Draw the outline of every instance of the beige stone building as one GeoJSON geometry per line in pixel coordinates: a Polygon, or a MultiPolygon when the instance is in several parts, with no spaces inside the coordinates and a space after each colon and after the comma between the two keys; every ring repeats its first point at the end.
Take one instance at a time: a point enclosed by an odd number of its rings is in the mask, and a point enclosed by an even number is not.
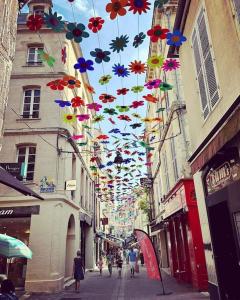
{"type": "MultiPolygon", "coordinates": [[[[69,113],[82,114],[87,112],[87,108],[61,108],[53,101],[57,99],[69,100],[78,95],[84,99],[87,104],[92,102],[91,94],[85,89],[84,83],[89,84],[86,73],[82,75],[74,70],[73,66],[82,54],[79,44],[65,39],[65,32],[56,33],[44,26],[38,33],[29,31],[26,25],[27,14],[20,14],[18,21],[18,31],[16,47],[16,56],[10,84],[9,100],[5,115],[5,126],[2,150],[0,156],[0,162],[15,162],[22,163],[25,170],[23,182],[43,197],[43,201],[21,195],[5,186],[0,185],[0,206],[1,212],[0,225],[0,232],[15,236],[29,245],[33,252],[33,260],[13,259],[9,267],[9,277],[13,279],[16,286],[23,287],[28,291],[39,292],[53,292],[61,290],[65,282],[71,277],[73,260],[77,249],[81,250],[86,269],[93,268],[95,259],[94,234],[95,221],[93,217],[95,209],[95,203],[94,182],[91,176],[89,166],[91,144],[88,136],[92,134],[91,129],[82,128],[83,123],[78,121],[68,124],[63,122],[63,113],[69,113]],[[72,90],[67,88],[62,91],[54,91],[47,87],[48,82],[61,78],[66,75],[76,76],[81,82],[81,88],[72,90]],[[50,68],[46,63],[42,62],[38,54],[38,49],[42,49],[56,59],[54,66],[50,68]],[[78,146],[72,135],[84,134],[87,145],[78,146]],[[67,54],[66,63],[62,63],[62,50],[65,46],[67,54]]],[[[51,0],[32,0],[28,2],[30,13],[40,14],[48,11],[52,4],[51,0]]],[[[1,259],[1,273],[6,272],[6,261],[1,259]]],[[[91,128],[91,119],[84,123],[91,128]]]]}
{"type": "MultiPolygon", "coordinates": [[[[209,288],[211,299],[240,299],[240,289],[239,285],[240,271],[239,261],[240,253],[239,225],[240,215],[239,193],[240,189],[239,180],[239,119],[240,87],[239,83],[240,73],[240,6],[239,1],[235,0],[226,1],[222,0],[198,0],[194,1],[180,1],[174,28],[181,30],[188,40],[180,49],[179,53],[189,122],[191,145],[191,155],[189,159],[196,189],[196,194],[200,215],[209,280],[209,288]]],[[[177,54],[177,49],[171,48],[169,54],[177,54]]]]}

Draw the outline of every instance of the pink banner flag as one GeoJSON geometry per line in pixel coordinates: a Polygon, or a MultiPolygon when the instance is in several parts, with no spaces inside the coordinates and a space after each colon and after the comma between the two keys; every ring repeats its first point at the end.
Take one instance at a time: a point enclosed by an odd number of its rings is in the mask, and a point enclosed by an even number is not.
{"type": "Polygon", "coordinates": [[[146,265],[148,276],[150,279],[161,280],[161,275],[159,266],[154,247],[153,246],[152,242],[148,234],[142,230],[136,229],[135,228],[134,233],[137,238],[139,244],[144,257],[144,261],[146,265]]]}

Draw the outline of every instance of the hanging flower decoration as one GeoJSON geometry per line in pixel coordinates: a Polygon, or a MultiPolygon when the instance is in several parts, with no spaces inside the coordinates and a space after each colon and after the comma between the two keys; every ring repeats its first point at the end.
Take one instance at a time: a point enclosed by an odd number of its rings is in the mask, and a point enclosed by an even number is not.
{"type": "Polygon", "coordinates": [[[87,90],[90,94],[95,94],[95,92],[94,88],[90,85],[86,83],[84,83],[84,85],[87,90]]]}
{"type": "Polygon", "coordinates": [[[166,39],[167,33],[170,31],[167,29],[163,28],[159,25],[154,26],[152,29],[151,29],[147,31],[147,35],[150,36],[150,40],[153,42],[156,42],[161,39],[166,39]]]}
{"type": "Polygon", "coordinates": [[[41,15],[35,14],[37,15],[30,15],[27,20],[27,23],[26,24],[29,29],[29,30],[33,31],[37,31],[41,29],[44,23],[44,21],[41,15]]]}
{"type": "Polygon", "coordinates": [[[77,96],[73,98],[72,97],[71,104],[72,102],[72,107],[77,107],[84,106],[85,105],[84,101],[81,97],[77,96]]]}
{"type": "Polygon", "coordinates": [[[117,90],[117,95],[126,95],[129,90],[130,89],[124,88],[120,89],[117,90]]]}
{"type": "Polygon", "coordinates": [[[139,34],[134,37],[133,45],[136,49],[137,48],[143,43],[145,38],[146,38],[146,35],[142,32],[139,33],[139,34]]]}
{"type": "Polygon", "coordinates": [[[99,96],[99,100],[100,100],[104,103],[109,103],[114,102],[115,99],[116,101],[116,97],[113,96],[105,93],[104,93],[99,96]]]}
{"type": "Polygon", "coordinates": [[[154,7],[156,8],[160,8],[159,9],[163,7],[163,5],[167,3],[169,0],[156,0],[154,3],[154,7]]]}
{"type": "Polygon", "coordinates": [[[52,30],[56,32],[60,32],[64,30],[64,21],[62,21],[62,16],[58,16],[57,13],[57,12],[52,13],[52,8],[51,10],[50,8],[49,13],[44,13],[44,20],[47,27],[52,29],[52,30]]]}
{"type": "Polygon", "coordinates": [[[109,136],[105,135],[98,135],[100,136],[96,137],[96,139],[103,140],[109,139],[109,136]]]}
{"type": "Polygon", "coordinates": [[[128,106],[116,106],[116,108],[117,108],[119,112],[126,112],[130,110],[128,106]]]}
{"type": "Polygon", "coordinates": [[[89,33],[85,31],[85,25],[81,24],[82,23],[77,24],[73,23],[69,23],[67,26],[67,30],[66,37],[68,40],[72,40],[72,39],[77,43],[83,42],[82,41],[83,38],[87,38],[89,37],[89,33]]]}
{"type": "Polygon", "coordinates": [[[87,71],[88,70],[92,71],[93,69],[94,71],[93,62],[92,60],[85,60],[85,58],[81,57],[82,58],[78,58],[78,63],[74,65],[75,70],[76,69],[79,69],[80,73],[83,73],[87,71]]]}
{"type": "Polygon", "coordinates": [[[123,120],[129,122],[131,121],[131,118],[129,116],[125,115],[119,115],[118,118],[119,120],[123,120]]]}
{"type": "Polygon", "coordinates": [[[111,122],[111,124],[115,125],[117,123],[111,118],[107,119],[111,122]]]}
{"type": "Polygon", "coordinates": [[[65,64],[67,59],[67,51],[66,46],[62,48],[61,51],[61,59],[63,64],[65,64]]]}
{"type": "Polygon", "coordinates": [[[63,81],[64,81],[66,86],[71,89],[78,88],[82,87],[81,86],[81,82],[74,77],[69,75],[70,76],[65,76],[63,77],[63,81]]]}
{"type": "Polygon", "coordinates": [[[116,128],[115,128],[110,131],[109,132],[109,133],[113,133],[116,134],[120,133],[120,129],[116,128]]]}
{"type": "Polygon", "coordinates": [[[146,69],[147,69],[145,63],[140,62],[142,61],[138,61],[134,60],[136,61],[131,62],[129,65],[130,72],[137,74],[140,74],[145,73],[146,69]]]}
{"type": "Polygon", "coordinates": [[[135,93],[139,93],[143,91],[144,90],[144,86],[133,86],[131,89],[131,91],[135,93]]]}
{"type": "Polygon", "coordinates": [[[59,105],[59,107],[63,108],[66,107],[71,106],[71,103],[68,101],[58,100],[53,101],[59,105]]]}
{"type": "Polygon", "coordinates": [[[135,113],[133,113],[132,116],[136,118],[141,119],[141,116],[139,114],[135,113]]]}
{"type": "Polygon", "coordinates": [[[47,82],[47,86],[48,86],[53,90],[63,90],[66,85],[66,84],[63,80],[59,79],[52,81],[48,83],[47,82]]]}
{"type": "Polygon", "coordinates": [[[56,58],[54,58],[48,54],[43,50],[38,50],[38,53],[42,61],[45,61],[48,65],[49,67],[53,67],[56,60],[54,59],[56,58]]]}
{"type": "Polygon", "coordinates": [[[79,121],[83,122],[84,121],[88,121],[86,120],[90,119],[90,115],[88,114],[82,114],[80,115],[76,115],[76,116],[78,120],[79,121]]]}
{"type": "Polygon", "coordinates": [[[97,103],[91,103],[86,105],[88,109],[96,111],[99,111],[102,107],[103,106],[97,103]]]}
{"type": "Polygon", "coordinates": [[[102,115],[95,115],[92,120],[94,124],[95,123],[96,123],[104,120],[104,116],[102,115]]]}
{"type": "Polygon", "coordinates": [[[147,95],[142,97],[146,100],[146,101],[154,103],[155,103],[159,100],[157,98],[150,94],[147,95]]]}
{"type": "Polygon", "coordinates": [[[151,57],[147,60],[147,62],[148,66],[153,68],[160,67],[163,65],[164,57],[162,56],[155,55],[151,57]]]}
{"type": "Polygon", "coordinates": [[[112,53],[108,51],[103,51],[102,49],[96,48],[95,47],[95,51],[91,51],[90,54],[91,56],[95,57],[95,62],[99,64],[103,62],[109,62],[110,60],[110,56],[108,56],[112,53]]]}
{"type": "Polygon", "coordinates": [[[78,140],[84,138],[84,135],[73,135],[71,138],[74,140],[78,140]]]}
{"type": "Polygon", "coordinates": [[[168,59],[170,60],[166,60],[163,65],[162,68],[165,71],[170,71],[175,70],[180,67],[180,63],[177,60],[173,59],[168,59]]]}
{"type": "Polygon", "coordinates": [[[133,128],[132,129],[140,128],[142,125],[142,123],[136,123],[129,125],[133,128]]]}
{"type": "Polygon", "coordinates": [[[111,0],[111,2],[106,5],[106,10],[109,14],[110,12],[110,19],[113,20],[119,15],[119,16],[123,16],[126,15],[127,12],[125,8],[127,6],[128,2],[128,0],[111,0]]]}
{"type": "Polygon", "coordinates": [[[72,123],[76,121],[76,116],[72,114],[64,114],[63,117],[63,121],[66,123],[72,123]]]}
{"type": "Polygon", "coordinates": [[[132,11],[134,15],[135,14],[137,13],[141,15],[143,13],[147,13],[147,10],[151,9],[150,8],[150,3],[146,0],[129,0],[129,11],[132,11]]]}
{"type": "Polygon", "coordinates": [[[148,87],[146,88],[149,89],[159,88],[159,87],[162,81],[159,79],[153,79],[155,80],[151,80],[147,82],[144,86],[148,87]]]}
{"type": "Polygon", "coordinates": [[[110,75],[106,75],[102,76],[99,80],[99,83],[102,85],[104,85],[108,83],[109,83],[109,82],[112,78],[112,76],[110,75]]]}
{"type": "Polygon", "coordinates": [[[135,109],[139,107],[144,105],[144,101],[133,101],[131,105],[130,104],[130,108],[134,108],[135,109]]]}
{"type": "Polygon", "coordinates": [[[103,25],[105,21],[100,17],[93,17],[89,19],[88,27],[93,33],[97,33],[100,29],[101,30],[103,25]]]}
{"type": "Polygon", "coordinates": [[[120,63],[116,64],[112,67],[113,73],[119,77],[125,77],[129,76],[130,73],[129,73],[128,69],[123,66],[125,65],[120,65],[120,63]]]}
{"type": "Polygon", "coordinates": [[[176,30],[172,33],[169,32],[166,37],[167,39],[167,43],[168,45],[172,45],[177,47],[181,46],[183,42],[184,42],[188,39],[186,37],[182,35],[182,33],[178,30],[176,30]]]}
{"type": "Polygon", "coordinates": [[[166,109],[164,108],[160,108],[155,112],[158,113],[162,112],[166,109]]]}
{"type": "Polygon", "coordinates": [[[110,108],[104,108],[104,109],[103,113],[111,115],[117,115],[118,114],[114,108],[108,109],[110,108]]]}
{"type": "Polygon", "coordinates": [[[172,90],[173,86],[165,82],[162,82],[160,85],[160,89],[161,91],[165,91],[172,90]]]}
{"type": "Polygon", "coordinates": [[[121,50],[122,52],[126,46],[127,48],[127,45],[129,41],[129,37],[126,35],[121,35],[120,37],[116,37],[116,39],[111,41],[113,42],[111,43],[110,44],[110,49],[114,50],[112,51],[115,52],[115,50],[118,54],[121,50]]]}

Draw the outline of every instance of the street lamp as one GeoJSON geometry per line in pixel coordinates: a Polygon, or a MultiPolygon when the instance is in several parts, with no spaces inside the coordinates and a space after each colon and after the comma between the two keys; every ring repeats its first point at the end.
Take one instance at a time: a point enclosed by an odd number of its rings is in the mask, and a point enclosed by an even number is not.
{"type": "Polygon", "coordinates": [[[114,160],[114,165],[115,163],[118,171],[118,173],[120,173],[122,162],[123,164],[123,159],[120,152],[118,150],[116,153],[116,156],[114,160]]]}

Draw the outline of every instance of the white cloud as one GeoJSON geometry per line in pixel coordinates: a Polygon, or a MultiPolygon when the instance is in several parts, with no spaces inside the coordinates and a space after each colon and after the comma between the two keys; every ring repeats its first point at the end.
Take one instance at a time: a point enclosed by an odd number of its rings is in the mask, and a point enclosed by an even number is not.
{"type": "Polygon", "coordinates": [[[74,2],[75,5],[78,10],[82,12],[86,12],[90,9],[89,4],[87,0],[78,0],[74,2]]]}

